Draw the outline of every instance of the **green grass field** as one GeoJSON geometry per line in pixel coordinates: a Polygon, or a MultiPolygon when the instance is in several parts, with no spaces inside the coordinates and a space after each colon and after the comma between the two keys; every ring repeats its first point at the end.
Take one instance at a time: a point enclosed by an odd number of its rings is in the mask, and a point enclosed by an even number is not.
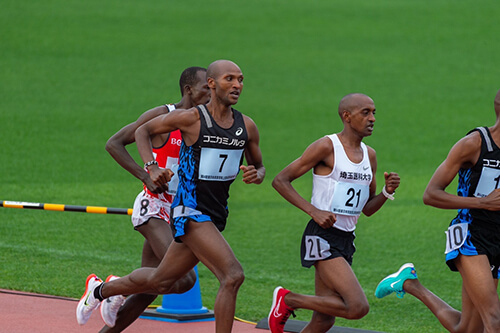
{"type": "MultiPolygon", "coordinates": [[[[338,320],[337,325],[389,332],[444,332],[437,321],[424,306],[411,297],[376,299],[373,294],[378,281],[407,261],[415,262],[421,281],[455,308],[460,308],[460,275],[450,272],[444,263],[444,232],[454,213],[424,206],[420,197],[431,175],[453,144],[471,128],[494,123],[493,98],[500,87],[498,27],[500,8],[495,0],[462,1],[344,0],[299,1],[295,0],[231,2],[221,1],[79,1],[70,0],[24,1],[2,0],[0,14],[0,200],[10,200],[118,207],[130,207],[142,184],[117,165],[104,149],[105,141],[117,130],[154,106],[179,100],[178,77],[185,66],[207,66],[215,59],[230,59],[239,64],[245,76],[245,88],[237,108],[252,117],[259,127],[267,177],[261,186],[248,186],[237,180],[231,191],[229,223],[225,235],[245,269],[246,280],[240,291],[236,316],[255,322],[267,316],[273,290],[278,284],[302,293],[313,293],[313,271],[300,267],[299,240],[308,217],[283,200],[269,185],[274,176],[317,138],[342,129],[336,110],[340,98],[351,91],[370,94],[378,108],[374,135],[365,141],[377,151],[379,191],[386,171],[397,171],[403,180],[396,199],[370,218],[360,217],[353,268],[372,306],[369,314],[360,321],[338,320]]],[[[80,297],[88,273],[124,275],[140,265],[142,237],[133,230],[128,217],[64,212],[50,212],[0,208],[0,288],[80,297]]],[[[199,271],[204,306],[212,308],[218,285],[211,273],[200,264],[199,271]]],[[[294,184],[308,198],[311,178],[308,174],[294,184]]],[[[309,320],[311,311],[300,310],[297,320],[309,320]]],[[[134,145],[129,150],[138,158],[134,145]]]]}

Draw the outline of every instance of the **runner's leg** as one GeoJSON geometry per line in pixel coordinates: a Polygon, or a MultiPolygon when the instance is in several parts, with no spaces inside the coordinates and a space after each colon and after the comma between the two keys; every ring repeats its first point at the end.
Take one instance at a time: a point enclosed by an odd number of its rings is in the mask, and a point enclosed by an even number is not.
{"type": "Polygon", "coordinates": [[[216,276],[220,283],[219,291],[218,291],[214,306],[214,312],[216,323],[216,333],[222,333],[231,332],[233,324],[236,303],[237,293],[244,279],[243,269],[234,254],[231,248],[222,235],[212,222],[198,222],[188,221],[189,234],[181,237],[182,241],[186,244],[207,268],[216,276]]]}
{"type": "MultiPolygon", "coordinates": [[[[163,220],[155,218],[151,218],[147,223],[140,226],[136,229],[145,237],[142,254],[142,260],[141,267],[157,267],[165,254],[168,247],[173,240],[169,224],[163,220]]],[[[135,294],[129,296],[124,304],[118,312],[115,326],[112,328],[105,326],[98,332],[102,333],[110,333],[121,332],[136,320],[144,311],[157,297],[157,295],[147,294],[135,294]]]]}
{"type": "Polygon", "coordinates": [[[474,307],[480,314],[484,327],[484,332],[488,333],[493,332],[500,332],[500,301],[497,293],[498,279],[493,279],[489,261],[485,255],[469,256],[461,255],[454,261],[462,277],[463,282],[463,286],[474,307]]]}
{"type": "Polygon", "coordinates": [[[292,292],[285,296],[285,303],[292,308],[300,308],[309,309],[321,313],[326,314],[331,317],[340,317],[348,319],[360,319],[368,313],[369,307],[366,297],[355,275],[350,266],[344,258],[339,257],[330,260],[318,261],[315,265],[317,278],[316,282],[321,281],[321,284],[317,284],[324,296],[313,296],[297,294],[292,292]],[[326,293],[325,290],[330,290],[330,293],[326,293]]]}

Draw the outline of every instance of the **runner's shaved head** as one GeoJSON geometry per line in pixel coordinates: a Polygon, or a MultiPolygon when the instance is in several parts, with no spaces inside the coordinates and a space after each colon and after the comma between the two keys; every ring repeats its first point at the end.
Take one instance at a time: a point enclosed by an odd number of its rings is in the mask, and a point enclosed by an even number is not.
{"type": "Polygon", "coordinates": [[[494,101],[494,105],[495,111],[498,117],[499,114],[500,116],[500,90],[499,90],[496,95],[494,101]]]}
{"type": "Polygon", "coordinates": [[[234,62],[227,60],[217,60],[210,64],[207,69],[207,78],[211,78],[215,79],[223,73],[227,72],[230,70],[236,70],[240,72],[242,72],[241,71],[238,65],[237,66],[234,62]]]}
{"type": "Polygon", "coordinates": [[[338,111],[340,117],[342,118],[342,112],[345,111],[351,112],[352,109],[360,105],[362,101],[368,99],[371,101],[370,97],[364,94],[360,93],[353,93],[347,95],[342,98],[339,104],[338,111]]]}

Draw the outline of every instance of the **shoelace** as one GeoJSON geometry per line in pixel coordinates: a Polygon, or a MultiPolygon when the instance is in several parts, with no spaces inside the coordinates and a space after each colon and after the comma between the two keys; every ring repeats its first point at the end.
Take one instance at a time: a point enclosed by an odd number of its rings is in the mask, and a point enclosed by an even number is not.
{"type": "Polygon", "coordinates": [[[113,313],[114,312],[118,312],[119,309],[123,304],[125,300],[125,298],[121,296],[115,296],[115,299],[112,300],[112,303],[110,307],[113,313]]]}
{"type": "Polygon", "coordinates": [[[403,298],[406,293],[404,290],[400,290],[402,291],[396,291],[396,296],[401,299],[403,298]]]}
{"type": "Polygon", "coordinates": [[[83,307],[82,311],[83,311],[84,314],[87,314],[92,312],[98,308],[100,308],[99,307],[101,303],[99,300],[95,299],[92,301],[94,302],[90,302],[87,306],[83,307]]]}
{"type": "Polygon", "coordinates": [[[294,319],[296,316],[293,310],[286,309],[286,312],[283,317],[281,323],[281,325],[284,325],[290,316],[291,315],[292,315],[294,319]]]}

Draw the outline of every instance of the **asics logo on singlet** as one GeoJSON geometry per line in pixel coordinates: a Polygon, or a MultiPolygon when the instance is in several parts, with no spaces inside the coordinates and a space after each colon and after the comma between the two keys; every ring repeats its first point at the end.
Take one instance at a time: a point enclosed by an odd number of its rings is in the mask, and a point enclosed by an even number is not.
{"type": "Polygon", "coordinates": [[[242,134],[243,130],[240,126],[235,133],[236,136],[238,136],[242,134]]]}
{"type": "Polygon", "coordinates": [[[483,165],[484,167],[488,167],[500,169],[500,161],[498,160],[487,159],[483,159],[483,165]]]}
{"type": "Polygon", "coordinates": [[[204,135],[203,138],[203,143],[219,144],[229,146],[239,147],[243,147],[245,144],[245,140],[231,139],[227,137],[222,137],[214,135],[204,135]]]}

